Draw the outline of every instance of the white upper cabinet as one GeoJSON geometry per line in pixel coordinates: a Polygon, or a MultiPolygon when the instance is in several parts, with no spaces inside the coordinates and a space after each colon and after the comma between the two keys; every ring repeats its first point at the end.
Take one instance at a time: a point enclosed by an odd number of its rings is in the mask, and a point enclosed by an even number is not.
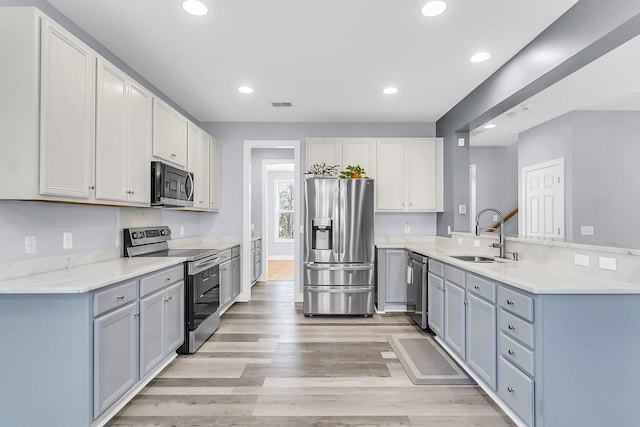
{"type": "Polygon", "coordinates": [[[64,29],[47,19],[43,19],[41,34],[41,63],[40,192],[45,195],[52,195],[83,199],[93,198],[94,181],[93,176],[95,133],[95,68],[96,54],[87,46],[64,29]]]}
{"type": "Polygon", "coordinates": [[[377,144],[377,156],[376,207],[378,211],[409,211],[438,212],[443,211],[443,157],[442,140],[438,138],[408,138],[404,139],[378,139],[377,144]]]}
{"type": "Polygon", "coordinates": [[[369,178],[376,178],[376,140],[371,138],[307,138],[306,153],[307,161],[306,165],[307,171],[312,165],[324,163],[328,166],[338,165],[336,176],[349,165],[359,165],[364,168],[366,173],[369,178]]]}
{"type": "Polygon", "coordinates": [[[210,195],[209,202],[210,210],[215,211],[219,211],[221,206],[221,201],[220,184],[221,176],[220,172],[221,168],[221,148],[219,143],[215,138],[211,137],[209,138],[210,146],[210,176],[209,187],[210,195]]]}
{"type": "Polygon", "coordinates": [[[210,147],[209,136],[203,131],[192,123],[188,124],[188,170],[194,174],[194,208],[208,210],[209,206],[210,190],[209,186],[210,178],[209,174],[210,170],[210,147]]]}
{"type": "Polygon", "coordinates": [[[187,168],[187,148],[188,144],[187,139],[187,119],[180,114],[171,107],[158,99],[154,97],[153,112],[153,156],[182,168],[187,168]]]}
{"type": "Polygon", "coordinates": [[[96,147],[96,199],[148,205],[150,201],[150,184],[149,186],[151,141],[152,135],[152,96],[139,85],[129,79],[127,75],[105,60],[99,58],[97,72],[96,147]]]}

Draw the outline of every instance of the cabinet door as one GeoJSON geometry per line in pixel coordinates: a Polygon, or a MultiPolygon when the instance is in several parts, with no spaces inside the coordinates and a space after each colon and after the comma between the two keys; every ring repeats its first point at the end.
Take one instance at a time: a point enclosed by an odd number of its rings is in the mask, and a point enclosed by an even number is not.
{"type": "Polygon", "coordinates": [[[221,300],[220,305],[223,306],[228,303],[231,299],[232,289],[233,284],[231,274],[231,261],[227,261],[219,265],[220,283],[220,298],[221,300]]]}
{"type": "Polygon", "coordinates": [[[93,173],[95,137],[95,53],[69,33],[46,19],[43,19],[41,57],[41,85],[40,174],[40,194],[86,199],[93,195],[92,191],[94,186],[93,173]]]}
{"type": "Polygon", "coordinates": [[[232,282],[233,286],[232,287],[232,298],[237,297],[241,292],[241,272],[240,257],[236,257],[231,260],[232,282]]]}
{"type": "Polygon", "coordinates": [[[165,355],[165,338],[166,334],[165,321],[165,291],[160,291],[140,300],[140,378],[142,378],[154,369],[163,359],[165,355]]]}
{"type": "Polygon", "coordinates": [[[94,417],[97,417],[130,389],[138,380],[138,341],[139,337],[138,308],[138,303],[134,302],[128,305],[97,318],[94,321],[94,417]]]}
{"type": "Polygon", "coordinates": [[[378,140],[377,145],[377,155],[376,206],[378,210],[400,211],[406,209],[405,202],[405,165],[404,142],[401,140],[391,140],[378,140]]]}
{"type": "Polygon", "coordinates": [[[466,309],[465,292],[464,288],[458,286],[449,281],[445,281],[445,285],[444,334],[444,340],[457,355],[464,359],[465,357],[465,315],[466,309]]]}
{"type": "Polygon", "coordinates": [[[467,297],[468,301],[466,323],[466,343],[467,361],[470,367],[494,390],[496,386],[497,340],[496,330],[497,326],[496,313],[496,306],[468,292],[467,297]]]}
{"type": "Polygon", "coordinates": [[[96,137],[96,199],[119,201],[126,201],[128,193],[127,176],[128,148],[127,121],[127,101],[128,83],[125,75],[110,64],[99,58],[97,62],[96,137]]]}
{"type": "Polygon", "coordinates": [[[210,195],[209,182],[210,157],[209,146],[209,137],[199,128],[190,122],[188,125],[188,170],[194,174],[194,203],[193,207],[197,209],[209,209],[209,199],[210,195]]]}
{"type": "Polygon", "coordinates": [[[221,205],[220,190],[221,151],[219,143],[215,138],[209,137],[210,145],[210,161],[209,168],[210,166],[209,191],[210,198],[209,201],[210,210],[214,211],[218,211],[221,205]]]}
{"type": "Polygon", "coordinates": [[[332,166],[337,165],[337,171],[339,172],[343,169],[342,154],[342,140],[334,138],[308,138],[306,146],[306,165],[307,171],[312,165],[324,163],[328,166],[332,166]]]}
{"type": "Polygon", "coordinates": [[[444,283],[443,279],[431,273],[428,273],[428,324],[431,330],[440,338],[444,338],[444,283]]]}
{"type": "Polygon", "coordinates": [[[437,196],[438,196],[437,187],[438,182],[437,177],[439,169],[437,165],[437,149],[436,140],[410,140],[406,142],[407,154],[407,167],[408,177],[407,181],[408,197],[408,210],[433,211],[438,209],[437,196]]]}
{"type": "Polygon", "coordinates": [[[376,178],[376,143],[375,139],[365,138],[354,138],[352,139],[344,139],[342,142],[342,160],[343,168],[345,168],[349,165],[359,165],[364,168],[367,176],[372,179],[376,178]]]}
{"type": "Polygon", "coordinates": [[[153,156],[172,163],[183,168],[187,168],[187,120],[169,106],[156,98],[154,98],[153,111],[153,156]]]}
{"type": "Polygon", "coordinates": [[[128,201],[148,205],[150,201],[150,165],[153,123],[152,119],[153,109],[153,99],[150,93],[135,82],[130,81],[128,113],[128,201]]]}
{"type": "Polygon", "coordinates": [[[166,349],[165,353],[168,354],[176,350],[184,341],[185,328],[184,323],[185,319],[184,288],[184,282],[180,281],[166,289],[165,293],[166,315],[166,349]]]}
{"type": "Polygon", "coordinates": [[[407,304],[407,279],[406,275],[407,269],[407,262],[406,251],[403,249],[389,249],[385,251],[385,257],[386,275],[385,279],[386,283],[385,295],[386,303],[395,304],[407,304]]]}

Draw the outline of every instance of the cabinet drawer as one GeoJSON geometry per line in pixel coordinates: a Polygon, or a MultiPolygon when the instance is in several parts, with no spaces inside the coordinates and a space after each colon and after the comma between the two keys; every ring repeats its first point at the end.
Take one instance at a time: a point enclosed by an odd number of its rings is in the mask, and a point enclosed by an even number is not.
{"type": "Polygon", "coordinates": [[[500,286],[498,292],[499,305],[506,310],[519,316],[529,321],[533,321],[533,306],[534,302],[532,296],[526,295],[517,291],[500,286]]]}
{"type": "Polygon", "coordinates": [[[124,283],[108,289],[95,293],[93,297],[93,311],[94,316],[97,316],[118,307],[123,306],[133,301],[137,298],[137,281],[133,281],[124,283]]]}
{"type": "Polygon", "coordinates": [[[498,363],[498,395],[527,425],[532,426],[534,415],[534,381],[528,377],[512,364],[500,357],[498,363]]]}
{"type": "Polygon", "coordinates": [[[497,302],[496,301],[496,284],[493,282],[483,278],[476,276],[472,274],[467,274],[466,280],[467,288],[469,291],[493,303],[497,302]]]}
{"type": "Polygon", "coordinates": [[[182,264],[145,277],[140,280],[140,296],[142,297],[154,292],[171,284],[175,283],[184,279],[184,266],[182,264]]]}
{"type": "Polygon", "coordinates": [[[507,312],[503,309],[501,309],[499,319],[500,328],[505,334],[514,338],[533,349],[534,347],[534,330],[533,325],[507,312]]]}
{"type": "Polygon", "coordinates": [[[231,249],[231,254],[232,258],[237,257],[240,255],[240,246],[236,246],[231,249]]]}
{"type": "Polygon", "coordinates": [[[444,275],[444,265],[440,262],[436,261],[432,259],[429,259],[428,264],[428,268],[429,272],[441,277],[444,275]]]}
{"type": "Polygon", "coordinates": [[[465,283],[464,279],[465,273],[464,271],[445,264],[444,269],[444,275],[445,279],[454,283],[460,286],[465,287],[465,283]]]}
{"type": "Polygon", "coordinates": [[[259,239],[255,241],[255,248],[260,248],[261,246],[261,239],[259,239]]]}
{"type": "Polygon", "coordinates": [[[255,254],[256,256],[260,256],[261,252],[261,248],[260,247],[256,247],[255,250],[255,254]]]}
{"type": "Polygon", "coordinates": [[[521,368],[527,373],[532,376],[534,376],[534,352],[502,333],[499,333],[499,350],[502,357],[521,368]]]}
{"type": "Polygon", "coordinates": [[[230,260],[232,256],[231,254],[231,250],[226,250],[217,254],[220,263],[225,262],[230,260]]]}

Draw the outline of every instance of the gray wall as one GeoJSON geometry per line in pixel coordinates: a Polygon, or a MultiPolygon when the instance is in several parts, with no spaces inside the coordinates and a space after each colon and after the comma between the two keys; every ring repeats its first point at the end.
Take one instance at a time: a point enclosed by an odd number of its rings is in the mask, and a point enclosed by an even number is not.
{"type": "MultiPolygon", "coordinates": [[[[225,234],[242,235],[242,179],[229,180],[224,178],[231,176],[236,176],[242,168],[243,144],[245,140],[295,140],[300,141],[302,169],[299,173],[304,178],[306,152],[305,149],[306,139],[312,137],[435,137],[435,123],[312,123],[220,122],[203,122],[201,127],[218,139],[221,144],[223,161],[221,167],[221,174],[223,178],[221,209],[219,216],[209,222],[203,222],[203,230],[208,234],[225,234]]],[[[387,219],[378,220],[379,213],[376,217],[376,228],[380,222],[382,228],[397,235],[404,233],[404,221],[398,222],[394,214],[387,219]]],[[[430,217],[435,221],[435,214],[422,214],[410,220],[416,224],[411,230],[432,230],[430,217]]],[[[384,213],[382,217],[389,215],[384,213]]]]}
{"type": "Polygon", "coordinates": [[[468,152],[456,146],[458,135],[463,135],[489,120],[507,111],[592,61],[612,50],[640,33],[640,3],[636,0],[621,0],[615,2],[616,7],[603,8],[600,0],[580,0],[568,11],[442,117],[437,121],[437,135],[444,138],[445,146],[445,212],[438,215],[438,235],[446,236],[448,225],[457,231],[468,231],[469,223],[465,217],[457,214],[457,204],[468,203],[468,152]]]}
{"type": "MultiPolygon", "coordinates": [[[[518,144],[515,143],[505,147],[470,147],[469,154],[469,162],[476,165],[476,207],[478,212],[486,208],[498,209],[504,216],[518,207],[518,144]]],[[[518,235],[518,216],[514,215],[505,225],[505,234],[518,235]]],[[[487,213],[481,217],[481,227],[493,226],[492,215],[487,213]]]]}
{"type": "Polygon", "coordinates": [[[566,227],[567,240],[583,243],[637,247],[640,240],[640,229],[634,226],[633,220],[640,218],[640,180],[638,172],[638,162],[640,158],[640,144],[637,139],[640,132],[640,112],[608,111],[574,111],[520,134],[518,144],[519,148],[518,159],[519,168],[561,157],[565,157],[566,227]],[[581,236],[580,226],[594,226],[594,236],[581,236]]]}

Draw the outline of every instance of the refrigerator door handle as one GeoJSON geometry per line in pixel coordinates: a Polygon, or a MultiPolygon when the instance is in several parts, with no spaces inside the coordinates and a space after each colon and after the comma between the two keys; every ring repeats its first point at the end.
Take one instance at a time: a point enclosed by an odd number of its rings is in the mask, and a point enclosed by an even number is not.
{"type": "Polygon", "coordinates": [[[306,285],[305,288],[306,291],[314,293],[326,293],[339,294],[360,293],[364,293],[371,292],[372,288],[370,287],[351,287],[347,289],[324,287],[318,287],[306,285]]]}
{"type": "Polygon", "coordinates": [[[312,270],[318,270],[327,271],[325,270],[334,271],[345,271],[343,270],[352,271],[362,271],[369,270],[374,267],[372,264],[360,265],[347,265],[339,264],[341,265],[319,264],[305,264],[305,268],[312,270]]]}

